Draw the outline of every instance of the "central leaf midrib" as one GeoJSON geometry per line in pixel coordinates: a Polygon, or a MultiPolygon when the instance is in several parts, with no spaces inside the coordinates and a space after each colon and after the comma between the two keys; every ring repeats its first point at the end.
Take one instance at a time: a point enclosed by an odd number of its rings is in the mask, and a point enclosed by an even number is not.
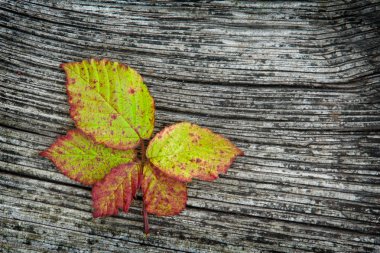
{"type": "Polygon", "coordinates": [[[139,139],[141,139],[140,135],[139,134],[133,127],[131,123],[116,109],[99,93],[96,91],[95,93],[101,97],[106,104],[118,114],[119,114],[124,121],[128,124],[131,129],[135,132],[139,139]]]}
{"type": "MultiPolygon", "coordinates": [[[[139,134],[133,127],[131,123],[126,119],[124,117],[119,111],[115,108],[100,94],[100,90],[99,89],[99,93],[98,93],[109,106],[122,117],[125,122],[130,126],[137,135],[140,140],[141,138],[139,134]]],[[[110,80],[108,72],[108,70],[105,66],[104,64],[104,69],[107,79],[108,85],[108,89],[110,89],[110,85],[109,80],[110,80]]],[[[110,90],[108,91],[109,93],[110,95],[110,90]]],[[[121,85],[120,83],[119,81],[119,85],[121,85]]]]}

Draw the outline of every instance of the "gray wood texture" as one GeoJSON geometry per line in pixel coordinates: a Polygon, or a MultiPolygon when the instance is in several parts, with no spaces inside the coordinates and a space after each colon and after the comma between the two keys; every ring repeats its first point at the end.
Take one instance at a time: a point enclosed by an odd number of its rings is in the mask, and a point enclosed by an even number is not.
{"type": "Polygon", "coordinates": [[[380,0],[348,1],[232,1],[172,2],[160,1],[138,2],[110,1],[58,1],[36,0],[24,1],[0,0],[0,252],[306,252],[380,252],[380,0]],[[231,138],[247,155],[238,159],[226,175],[211,183],[198,181],[189,184],[188,208],[178,216],[165,218],[150,216],[152,235],[146,239],[142,231],[141,196],[134,202],[129,213],[102,219],[92,219],[90,188],[81,186],[59,173],[52,163],[37,155],[74,125],[68,114],[69,109],[64,83],[64,74],[58,64],[92,57],[107,58],[129,64],[142,74],[156,102],[156,132],[164,126],[180,121],[192,121],[231,138]]]}

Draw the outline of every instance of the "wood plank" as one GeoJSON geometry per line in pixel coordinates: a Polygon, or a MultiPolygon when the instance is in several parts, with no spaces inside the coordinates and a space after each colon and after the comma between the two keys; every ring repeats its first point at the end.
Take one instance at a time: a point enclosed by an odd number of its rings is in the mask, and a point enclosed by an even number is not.
{"type": "Polygon", "coordinates": [[[65,1],[53,2],[40,0],[22,1],[0,0],[0,247],[7,252],[175,252],[375,252],[380,251],[380,46],[380,1],[231,1],[183,2],[65,1]],[[150,217],[153,235],[146,239],[142,233],[141,196],[134,202],[129,213],[103,219],[91,219],[90,189],[66,178],[48,161],[38,156],[39,152],[52,144],[56,137],[75,127],[69,116],[63,70],[59,69],[59,63],[79,60],[91,57],[105,57],[129,64],[142,74],[156,102],[156,132],[163,127],[179,121],[190,121],[209,128],[233,140],[247,155],[237,160],[227,174],[212,183],[196,181],[189,185],[188,208],[177,217],[150,217]]]}

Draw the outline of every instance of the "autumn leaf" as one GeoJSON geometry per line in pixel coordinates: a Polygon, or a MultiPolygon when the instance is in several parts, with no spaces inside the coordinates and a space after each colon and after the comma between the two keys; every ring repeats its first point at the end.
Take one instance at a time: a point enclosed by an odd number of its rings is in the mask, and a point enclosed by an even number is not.
{"type": "Polygon", "coordinates": [[[94,184],[92,189],[93,209],[93,217],[100,217],[118,214],[120,210],[127,212],[137,191],[141,188],[143,196],[144,233],[149,234],[148,213],[163,216],[176,215],[186,208],[187,190],[186,182],[190,182],[194,178],[210,181],[216,179],[221,173],[225,173],[238,155],[243,155],[242,151],[224,137],[194,124],[183,122],[165,128],[152,139],[146,150],[144,141],[151,137],[154,127],[154,118],[155,108],[153,99],[139,74],[131,68],[117,62],[90,59],[79,62],[65,63],[60,66],[66,71],[66,82],[70,108],[70,115],[79,129],[69,131],[66,136],[60,138],[48,149],[40,154],[53,161],[60,171],[69,177],[86,185],[94,184]],[[136,159],[136,147],[139,147],[140,160],[136,159]]]}
{"type": "Polygon", "coordinates": [[[227,170],[238,155],[243,155],[243,152],[228,140],[220,135],[215,134],[211,130],[186,122],[181,122],[168,127],[159,132],[150,142],[146,154],[153,165],[167,175],[183,182],[189,182],[194,178],[209,181],[216,179],[220,173],[226,173],[227,170]]]}
{"type": "Polygon", "coordinates": [[[103,145],[97,144],[90,138],[85,135],[79,130],[70,130],[66,136],[61,137],[49,148],[39,154],[51,160],[62,173],[74,180],[86,185],[91,185],[98,181],[100,181],[112,168],[124,163],[128,163],[134,160],[136,155],[136,151],[130,150],[126,151],[122,150],[117,150],[109,148],[103,145]]]}
{"type": "Polygon", "coordinates": [[[182,182],[176,180],[167,176],[156,168],[152,167],[150,163],[146,163],[144,167],[142,183],[141,185],[143,194],[143,200],[148,213],[156,214],[158,216],[168,216],[175,215],[179,213],[185,209],[187,200],[187,191],[186,184],[182,182]]]}
{"type": "Polygon", "coordinates": [[[66,81],[70,107],[70,114],[79,129],[96,140],[95,141],[117,149],[128,149],[136,147],[140,143],[141,139],[147,139],[151,136],[154,126],[154,101],[140,75],[132,68],[117,62],[108,61],[104,59],[100,61],[92,59],[87,61],[67,63],[60,65],[66,71],[66,81]]]}
{"type": "Polygon", "coordinates": [[[139,174],[141,170],[141,164],[137,162],[131,162],[133,163],[124,164],[112,169],[110,173],[101,181],[94,185],[92,190],[93,208],[94,208],[93,215],[94,217],[98,217],[118,214],[119,209],[127,212],[134,197],[135,196],[139,186],[139,174]]]}

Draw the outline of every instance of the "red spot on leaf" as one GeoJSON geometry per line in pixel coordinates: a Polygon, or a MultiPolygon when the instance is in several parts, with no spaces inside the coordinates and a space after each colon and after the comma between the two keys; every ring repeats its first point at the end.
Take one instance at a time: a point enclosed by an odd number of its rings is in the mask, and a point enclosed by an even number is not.
{"type": "Polygon", "coordinates": [[[129,88],[128,93],[132,95],[135,94],[135,89],[131,88],[129,88]]]}
{"type": "Polygon", "coordinates": [[[79,179],[79,180],[83,177],[83,173],[81,172],[80,171],[77,175],[77,179],[79,179]]]}

